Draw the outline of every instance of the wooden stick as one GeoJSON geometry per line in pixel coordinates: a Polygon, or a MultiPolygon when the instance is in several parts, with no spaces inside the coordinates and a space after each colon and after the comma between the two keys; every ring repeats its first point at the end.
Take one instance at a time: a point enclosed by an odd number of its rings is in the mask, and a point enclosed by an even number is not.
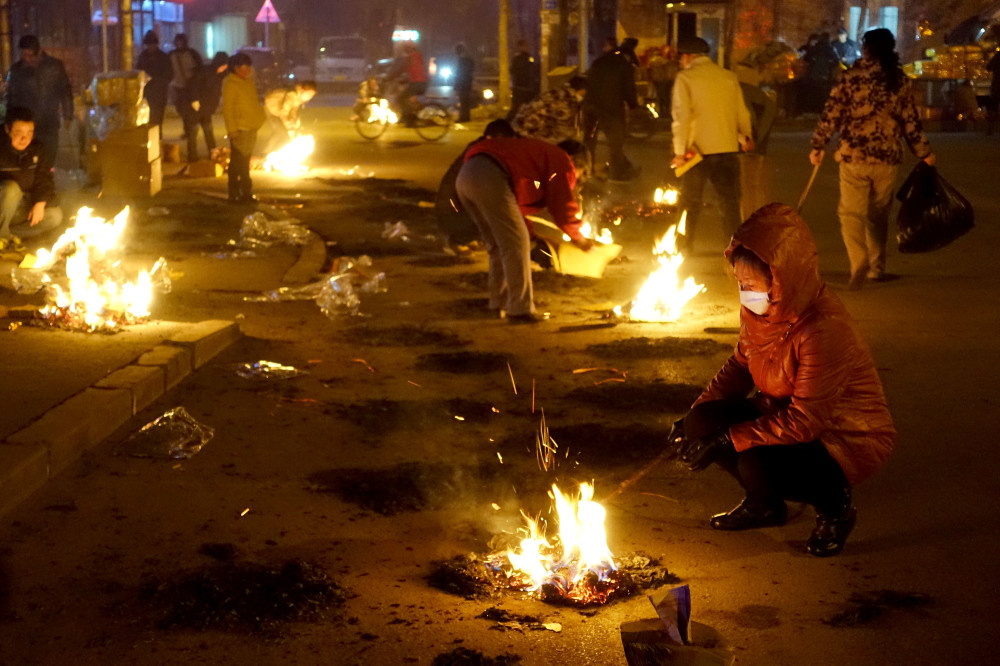
{"type": "Polygon", "coordinates": [[[674,457],[676,453],[672,448],[668,448],[656,458],[646,466],[624,481],[614,490],[603,499],[603,501],[608,501],[623,492],[636,482],[640,480],[661,463],[674,457]]]}
{"type": "Polygon", "coordinates": [[[800,213],[802,209],[808,194],[819,170],[821,162],[814,165],[811,175],[797,205],[796,212],[800,213]]]}

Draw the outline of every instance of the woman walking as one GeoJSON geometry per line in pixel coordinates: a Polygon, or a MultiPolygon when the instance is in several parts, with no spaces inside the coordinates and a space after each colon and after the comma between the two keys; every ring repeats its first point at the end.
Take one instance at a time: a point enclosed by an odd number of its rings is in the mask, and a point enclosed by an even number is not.
{"type": "Polygon", "coordinates": [[[834,133],[839,133],[839,143],[833,158],[840,163],[840,198],[838,208],[842,234],[850,263],[849,289],[859,289],[866,280],[885,281],[885,259],[889,211],[892,201],[893,185],[902,156],[901,139],[905,141],[915,156],[932,166],[936,160],[924,132],[895,48],[895,39],[889,30],[880,28],[866,32],[863,38],[862,57],[848,70],[844,72],[830,94],[811,140],[810,162],[819,165],[824,157],[824,148],[834,133]]]}

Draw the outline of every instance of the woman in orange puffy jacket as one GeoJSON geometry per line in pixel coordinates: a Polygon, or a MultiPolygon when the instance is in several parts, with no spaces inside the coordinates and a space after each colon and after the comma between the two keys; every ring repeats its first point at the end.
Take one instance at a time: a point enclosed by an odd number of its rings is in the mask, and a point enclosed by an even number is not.
{"type": "Polygon", "coordinates": [[[755,212],[735,233],[725,255],[733,265],[740,290],[740,337],[735,351],[670,435],[671,442],[694,471],[716,462],[735,477],[747,495],[737,507],[710,519],[713,529],[739,530],[781,525],[786,521],[786,500],[806,502],[817,509],[816,525],[807,543],[807,550],[818,557],[839,553],[855,523],[856,511],[851,501],[851,486],[873,474],[884,463],[894,446],[895,432],[871,353],[848,312],[819,276],[817,248],[808,227],[793,209],[783,204],[770,204],[755,212]]]}

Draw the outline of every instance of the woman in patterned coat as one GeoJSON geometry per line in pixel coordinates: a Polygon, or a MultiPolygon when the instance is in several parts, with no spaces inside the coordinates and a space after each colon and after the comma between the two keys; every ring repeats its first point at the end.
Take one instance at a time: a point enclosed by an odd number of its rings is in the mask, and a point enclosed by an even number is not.
{"type": "Polygon", "coordinates": [[[901,139],[905,141],[915,156],[933,166],[935,159],[921,125],[908,83],[900,66],[893,35],[888,29],[880,28],[866,32],[863,38],[862,57],[848,70],[844,72],[830,94],[811,140],[810,162],[815,166],[822,162],[825,146],[834,133],[839,133],[839,142],[834,157],[840,164],[840,199],[838,209],[842,233],[850,264],[849,289],[859,289],[866,280],[885,281],[885,260],[889,211],[892,203],[893,185],[902,157],[901,139]]]}

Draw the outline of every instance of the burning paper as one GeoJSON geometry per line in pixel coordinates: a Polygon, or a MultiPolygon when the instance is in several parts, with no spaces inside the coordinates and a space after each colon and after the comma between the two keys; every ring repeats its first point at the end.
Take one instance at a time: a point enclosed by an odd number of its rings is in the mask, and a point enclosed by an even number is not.
{"type": "MultiPolygon", "coordinates": [[[[678,236],[683,236],[685,231],[686,210],[677,225],[671,226],[655,245],[654,252],[660,267],[650,275],[631,304],[628,313],[629,318],[635,321],[658,322],[673,322],[679,319],[686,304],[697,295],[705,290],[704,286],[695,282],[694,278],[689,276],[681,284],[678,272],[684,260],[678,244],[678,236]]],[[[621,315],[623,310],[617,306],[614,313],[621,315]]]]}
{"type": "Polygon", "coordinates": [[[610,594],[618,587],[617,568],[606,541],[604,526],[606,511],[600,504],[593,501],[594,486],[581,482],[579,498],[563,494],[555,484],[550,494],[558,516],[558,536],[549,541],[540,520],[532,519],[522,512],[526,525],[526,536],[517,549],[509,549],[505,555],[507,562],[496,562],[497,567],[504,569],[513,588],[528,592],[537,592],[545,598],[558,596],[584,604],[605,602],[610,594]]]}
{"type": "MultiPolygon", "coordinates": [[[[50,250],[41,249],[36,256],[27,255],[19,268],[22,283],[47,285],[47,304],[39,312],[47,322],[90,331],[114,331],[124,324],[134,323],[149,316],[154,283],[149,271],[142,269],[134,281],[126,280],[119,256],[121,238],[127,223],[129,208],[125,208],[110,221],[93,215],[93,209],[83,207],[78,212],[75,225],[63,233],[50,250]],[[65,267],[65,280],[52,274],[60,267],[65,267]],[[27,279],[24,273],[34,273],[38,278],[27,279]]],[[[160,290],[169,291],[169,276],[165,261],[161,259],[156,266],[160,290]]]]}
{"type": "Polygon", "coordinates": [[[279,172],[286,175],[299,175],[307,172],[308,168],[305,164],[306,159],[312,154],[315,148],[315,138],[310,135],[300,135],[278,150],[267,155],[262,167],[267,172],[279,172]]]}

